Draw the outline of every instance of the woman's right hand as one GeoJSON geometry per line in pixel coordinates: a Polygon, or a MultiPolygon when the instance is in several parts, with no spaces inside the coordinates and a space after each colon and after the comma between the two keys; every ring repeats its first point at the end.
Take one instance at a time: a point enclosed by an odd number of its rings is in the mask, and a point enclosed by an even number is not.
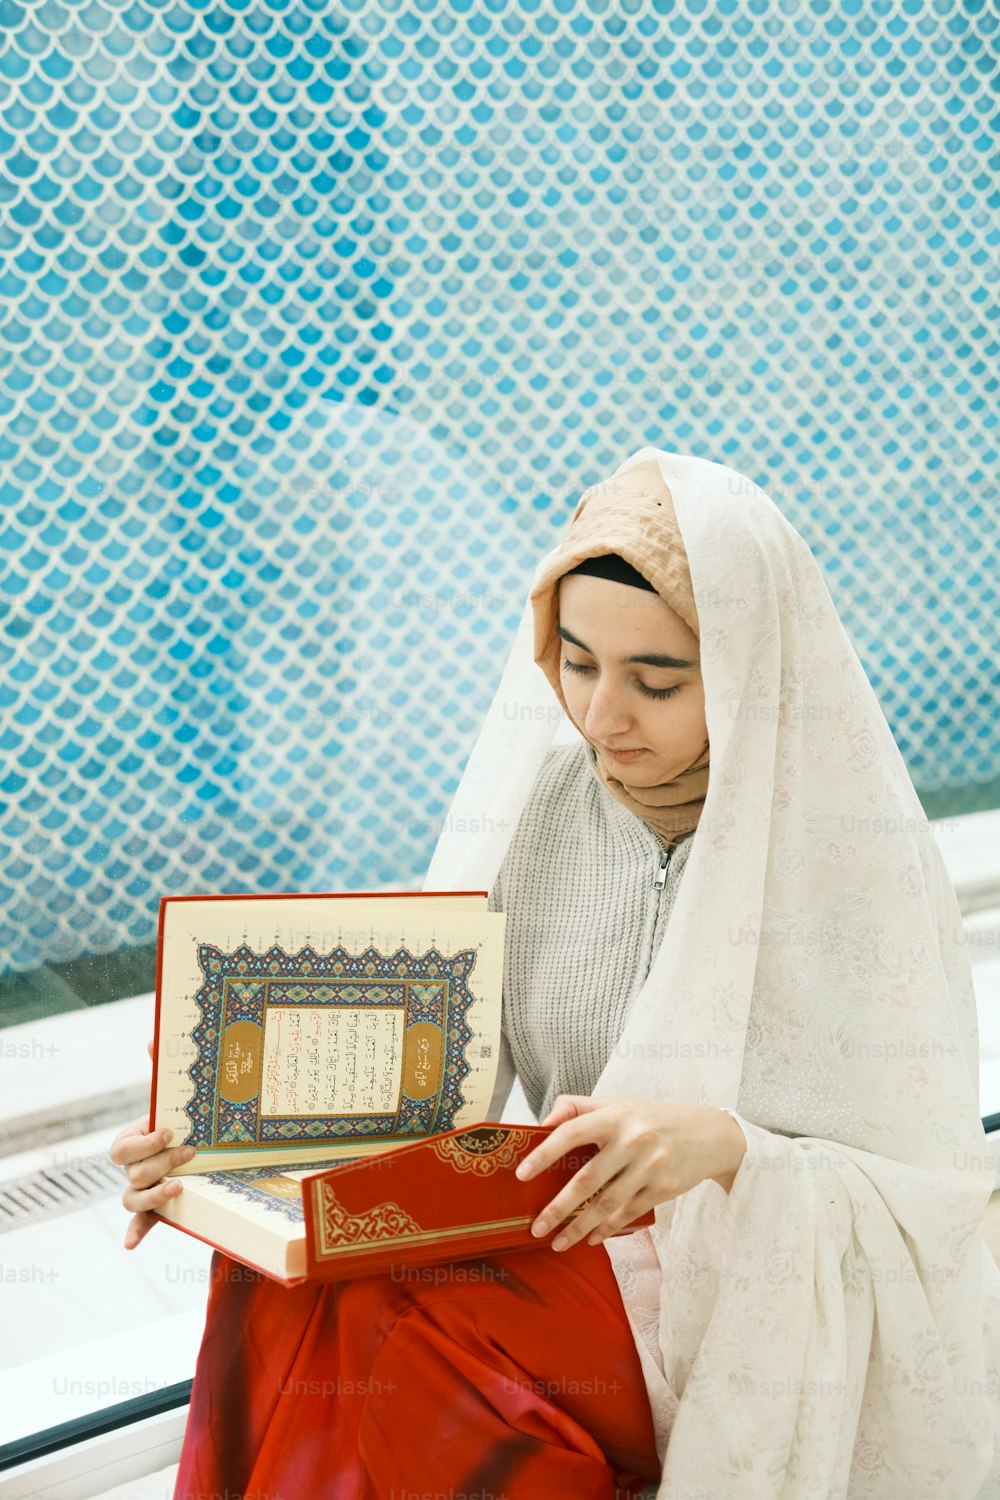
{"type": "MultiPolygon", "coordinates": [[[[149,1131],[150,1118],[148,1113],[122,1127],[109,1147],[109,1157],[115,1165],[123,1166],[130,1185],[122,1197],[123,1206],[133,1215],[128,1225],[124,1243],[126,1249],[134,1249],[158,1220],[152,1208],[181,1193],[183,1184],[178,1178],[165,1179],[165,1173],[196,1155],[194,1146],[182,1145],[168,1148],[167,1143],[170,1131],[149,1131]]],[[[153,1044],[151,1040],[147,1045],[151,1061],[153,1044]]]]}

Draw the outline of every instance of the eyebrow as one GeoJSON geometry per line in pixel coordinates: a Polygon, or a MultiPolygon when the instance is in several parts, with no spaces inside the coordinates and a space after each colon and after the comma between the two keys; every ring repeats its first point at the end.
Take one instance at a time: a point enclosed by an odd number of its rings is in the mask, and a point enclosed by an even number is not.
{"type": "MultiPolygon", "coordinates": [[[[649,653],[630,656],[623,659],[625,664],[646,664],[656,667],[685,669],[695,667],[697,662],[657,653],[649,653]]],[[[556,627],[559,636],[589,654],[595,654],[585,644],[574,637],[570,632],[560,625],[556,627]]]]}

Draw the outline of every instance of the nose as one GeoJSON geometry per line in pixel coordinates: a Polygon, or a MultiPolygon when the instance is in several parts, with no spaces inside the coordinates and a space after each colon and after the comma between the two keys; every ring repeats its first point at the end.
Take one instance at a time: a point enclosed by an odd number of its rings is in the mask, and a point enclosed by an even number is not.
{"type": "Polygon", "coordinates": [[[599,741],[612,739],[626,730],[633,721],[630,713],[620,706],[613,685],[605,678],[593,689],[585,714],[583,727],[588,738],[599,741]]]}

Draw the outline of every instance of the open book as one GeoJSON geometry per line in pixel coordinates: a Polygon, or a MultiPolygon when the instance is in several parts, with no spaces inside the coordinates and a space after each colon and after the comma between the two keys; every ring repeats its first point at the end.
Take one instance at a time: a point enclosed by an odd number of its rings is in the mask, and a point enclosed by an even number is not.
{"type": "MultiPolygon", "coordinates": [[[[192,1143],[198,1154],[170,1174],[184,1177],[184,1190],[156,1211],[167,1221],[284,1284],[369,1274],[399,1263],[422,1265],[546,1243],[530,1236],[530,1223],[597,1148],[577,1150],[522,1184],[513,1171],[551,1128],[483,1121],[494,1087],[500,1040],[504,914],[488,911],[488,893],[170,896],[161,900],[150,1129],[173,1128],[173,1144],[192,1143]]],[[[629,1229],[654,1221],[650,1213],[629,1229]]]]}
{"type": "MultiPolygon", "coordinates": [[[[500,1038],[504,914],[487,910],[488,892],[386,893],[371,894],[176,896],[161,900],[150,1129],[172,1128],[174,1143],[192,1143],[198,1154],[171,1174],[185,1177],[185,1190],[158,1210],[163,1218],[280,1280],[306,1276],[307,1236],[302,1179],[338,1162],[352,1162],[482,1122],[493,1092],[500,1038]]],[[[448,1182],[436,1196],[446,1205],[448,1182]]]]}
{"type": "MultiPolygon", "coordinates": [[[[290,1286],[304,1280],[335,1281],[401,1267],[406,1271],[446,1261],[463,1261],[501,1251],[536,1248],[548,1242],[529,1233],[535,1218],[597,1149],[594,1145],[583,1146],[522,1183],[515,1175],[516,1166],[553,1128],[489,1122],[445,1132],[319,1171],[311,1162],[299,1167],[233,1169],[185,1178],[183,1192],[156,1211],[169,1222],[224,1251],[227,1256],[290,1286]]],[[[651,1210],[621,1233],[655,1222],[651,1210]]],[[[568,1218],[573,1219],[587,1205],[581,1204],[568,1218]]]]}

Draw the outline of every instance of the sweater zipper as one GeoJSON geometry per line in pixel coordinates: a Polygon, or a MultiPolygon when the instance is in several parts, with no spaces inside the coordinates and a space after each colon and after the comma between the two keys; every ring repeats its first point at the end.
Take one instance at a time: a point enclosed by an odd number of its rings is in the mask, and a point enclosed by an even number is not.
{"type": "Polygon", "coordinates": [[[665,885],[667,873],[671,857],[672,850],[662,850],[661,854],[659,867],[654,880],[654,887],[658,893],[662,891],[665,885]]]}

